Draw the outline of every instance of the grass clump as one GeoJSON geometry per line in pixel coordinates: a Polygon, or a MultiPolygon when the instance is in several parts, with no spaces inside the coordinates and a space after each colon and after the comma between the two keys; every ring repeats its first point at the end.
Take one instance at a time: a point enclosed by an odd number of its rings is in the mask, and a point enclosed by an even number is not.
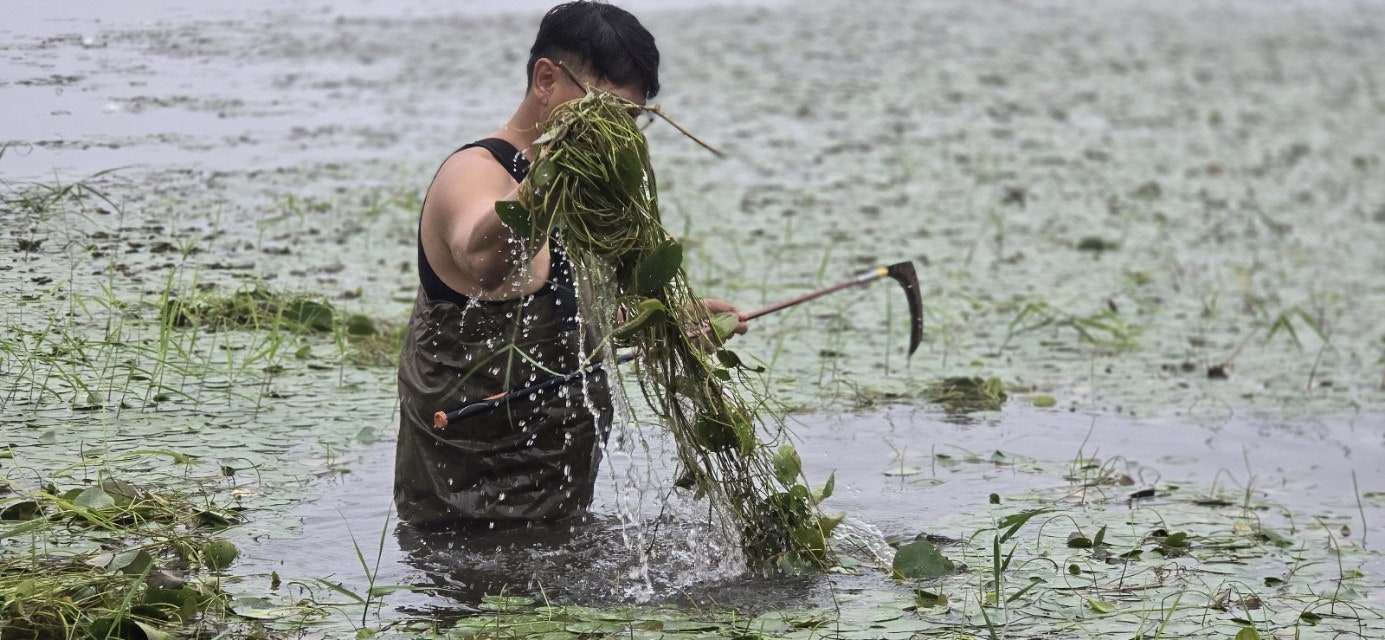
{"type": "Polygon", "coordinates": [[[0,638],[131,638],[198,637],[209,623],[207,613],[223,611],[223,599],[215,576],[236,557],[235,546],[218,535],[239,518],[233,510],[207,505],[206,495],[148,488],[102,473],[97,481],[64,489],[50,482],[32,489],[7,478],[0,478],[0,638]]]}
{"type": "MultiPolygon", "coordinates": [[[[228,296],[207,295],[184,298],[169,295],[161,310],[161,319],[175,327],[208,327],[226,329],[270,330],[277,329],[306,334],[331,332],[339,314],[330,303],[316,296],[274,292],[258,286],[248,290],[237,291],[228,296]]],[[[361,331],[373,331],[373,326],[362,325],[361,331]]]]}
{"type": "Polygon", "coordinates": [[[748,375],[757,372],[721,345],[738,322],[734,314],[711,315],[694,292],[682,267],[683,247],[661,224],[655,179],[644,136],[630,112],[641,108],[610,94],[592,91],[586,97],[560,106],[545,124],[538,157],[515,202],[497,202],[496,211],[533,252],[551,237],[558,237],[583,278],[592,284],[599,307],[596,319],[607,341],[598,349],[612,362],[615,348],[636,349],[643,357],[635,373],[646,402],[672,433],[681,466],[677,485],[711,501],[739,536],[748,564],[758,568],[827,565],[830,559],[826,541],[837,521],[818,516],[816,505],[831,489],[816,494],[802,483],[797,453],[782,440],[782,426],[766,439],[758,432],[765,403],[751,392],[748,375]]]}
{"type": "Polygon", "coordinates": [[[998,378],[992,377],[988,378],[959,376],[946,378],[930,383],[925,390],[925,397],[928,402],[941,405],[948,413],[969,413],[983,411],[999,411],[1008,397],[1004,385],[998,378]]]}

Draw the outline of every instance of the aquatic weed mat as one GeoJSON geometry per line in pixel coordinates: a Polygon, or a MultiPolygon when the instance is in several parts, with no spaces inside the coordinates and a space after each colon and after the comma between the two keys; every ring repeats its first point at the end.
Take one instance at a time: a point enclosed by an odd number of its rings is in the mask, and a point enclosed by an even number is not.
{"type": "MultiPolygon", "coordinates": [[[[403,219],[415,217],[417,201],[395,185],[341,191],[341,168],[230,174],[216,172],[120,170],[78,179],[0,185],[0,229],[19,259],[0,267],[0,327],[0,399],[5,445],[23,450],[35,469],[59,469],[70,463],[73,450],[169,449],[218,460],[226,471],[256,478],[243,497],[252,506],[274,510],[302,499],[310,479],[348,471],[352,452],[390,434],[394,412],[392,370],[398,343],[398,307],[378,281],[391,281],[401,270],[378,268],[392,249],[412,238],[403,219]],[[371,262],[344,264],[340,253],[379,257],[371,262]],[[384,290],[384,300],[362,293],[384,290]]],[[[276,531],[295,525],[270,517],[253,525],[276,531]]]]}
{"type": "Polygon", "coordinates": [[[898,543],[890,580],[880,568],[852,562],[826,589],[800,608],[740,612],[709,602],[699,607],[640,606],[601,608],[553,603],[540,598],[498,595],[485,598],[480,612],[431,637],[464,638],[941,638],[1371,638],[1385,632],[1380,552],[1368,548],[1352,514],[1323,512],[1297,516],[1255,497],[1254,491],[1231,493],[1172,483],[1141,487],[1103,462],[1077,460],[1070,468],[1070,483],[1050,491],[1004,498],[995,495],[972,516],[948,515],[938,530],[968,530],[961,538],[922,535],[898,543]]]}
{"type": "Polygon", "coordinates": [[[85,448],[67,465],[56,468],[38,468],[23,450],[0,449],[0,611],[0,637],[107,637],[120,638],[207,637],[225,622],[227,596],[220,590],[220,574],[239,555],[229,528],[242,521],[240,500],[246,488],[214,460],[167,449],[106,450],[85,448]]]}

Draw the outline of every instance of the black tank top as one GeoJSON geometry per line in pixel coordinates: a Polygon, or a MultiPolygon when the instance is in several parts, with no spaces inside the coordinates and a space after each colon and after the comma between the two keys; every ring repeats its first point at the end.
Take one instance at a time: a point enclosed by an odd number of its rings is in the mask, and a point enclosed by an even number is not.
{"type": "MultiPolygon", "coordinates": [[[[556,292],[563,298],[561,302],[565,309],[576,309],[571,269],[563,251],[554,238],[550,240],[550,276],[543,286],[532,295],[541,296],[556,292]]],[[[418,268],[421,286],[429,299],[448,301],[464,308],[473,302],[470,297],[455,290],[442,281],[430,264],[423,249],[420,226],[418,241],[418,268]]],[[[472,147],[485,148],[507,170],[516,182],[523,182],[530,169],[530,162],[510,142],[497,138],[485,138],[460,147],[453,154],[472,147]]]]}

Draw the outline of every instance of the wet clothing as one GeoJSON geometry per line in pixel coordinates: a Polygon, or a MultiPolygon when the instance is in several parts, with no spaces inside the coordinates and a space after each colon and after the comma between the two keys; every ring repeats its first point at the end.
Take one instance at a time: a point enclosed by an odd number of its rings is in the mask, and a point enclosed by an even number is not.
{"type": "MultiPolygon", "coordinates": [[[[580,294],[572,269],[556,240],[550,240],[550,277],[539,291],[521,298],[502,301],[475,301],[444,284],[428,262],[419,239],[420,286],[405,335],[399,364],[400,428],[396,454],[394,499],[401,520],[422,526],[470,521],[549,520],[580,512],[591,502],[602,447],[612,418],[610,391],[604,373],[598,370],[573,382],[469,418],[442,431],[433,428],[433,414],[583,367],[582,355],[595,350],[599,337],[581,327],[596,323],[578,323],[580,294]]],[[[521,182],[529,163],[504,140],[486,139],[464,147],[484,147],[521,182]]]]}

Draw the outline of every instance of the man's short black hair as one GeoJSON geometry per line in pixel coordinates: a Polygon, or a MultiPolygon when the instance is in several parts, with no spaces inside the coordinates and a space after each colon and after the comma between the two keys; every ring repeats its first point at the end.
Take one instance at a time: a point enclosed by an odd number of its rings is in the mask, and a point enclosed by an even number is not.
{"type": "Polygon", "coordinates": [[[532,85],[535,62],[540,58],[566,62],[594,74],[598,78],[620,86],[637,86],[643,88],[646,99],[652,99],[660,89],[658,77],[659,54],[653,37],[632,14],[620,8],[600,2],[580,0],[554,6],[543,18],[527,65],[528,82],[532,85]]]}

